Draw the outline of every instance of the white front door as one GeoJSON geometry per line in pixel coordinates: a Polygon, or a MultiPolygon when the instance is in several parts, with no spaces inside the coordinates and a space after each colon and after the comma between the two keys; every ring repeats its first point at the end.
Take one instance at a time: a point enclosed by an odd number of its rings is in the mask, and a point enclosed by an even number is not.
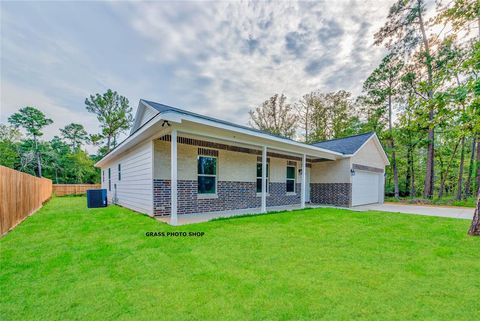
{"type": "Polygon", "coordinates": [[[310,168],[308,167],[306,167],[306,178],[305,176],[306,183],[306,187],[305,189],[306,193],[305,198],[305,202],[310,202],[310,168]]]}
{"type": "Polygon", "coordinates": [[[374,172],[355,170],[355,175],[351,178],[353,179],[352,186],[352,206],[367,204],[378,203],[380,202],[380,185],[383,174],[374,172]]]}

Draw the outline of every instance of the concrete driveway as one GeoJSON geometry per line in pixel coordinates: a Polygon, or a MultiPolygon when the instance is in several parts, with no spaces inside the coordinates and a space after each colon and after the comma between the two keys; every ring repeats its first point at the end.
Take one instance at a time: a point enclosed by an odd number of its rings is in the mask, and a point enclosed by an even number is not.
{"type": "Polygon", "coordinates": [[[351,209],[355,210],[362,211],[372,210],[390,212],[395,212],[405,214],[413,214],[431,216],[445,217],[463,219],[467,219],[472,220],[474,212],[474,208],[458,207],[437,206],[423,205],[416,205],[393,203],[385,203],[383,204],[376,204],[356,206],[351,209]]]}

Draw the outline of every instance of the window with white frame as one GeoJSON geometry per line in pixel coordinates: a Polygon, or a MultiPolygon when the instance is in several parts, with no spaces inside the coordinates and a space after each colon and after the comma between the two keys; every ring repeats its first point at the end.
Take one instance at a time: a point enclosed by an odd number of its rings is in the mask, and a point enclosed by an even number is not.
{"type": "Polygon", "coordinates": [[[103,170],[102,173],[102,181],[105,182],[105,170],[103,170]]]}
{"type": "Polygon", "coordinates": [[[108,190],[111,191],[111,168],[108,168],[108,190]]]}
{"type": "Polygon", "coordinates": [[[198,172],[198,194],[216,194],[217,186],[217,158],[209,156],[198,156],[197,164],[198,172]]]}
{"type": "MultiPolygon", "coordinates": [[[[261,162],[257,162],[256,175],[257,178],[256,183],[256,191],[257,193],[261,193],[262,191],[262,164],[261,162]]],[[[266,191],[268,194],[269,190],[269,163],[267,163],[266,166],[267,166],[266,177],[266,191]]]]}
{"type": "Polygon", "coordinates": [[[118,181],[121,181],[121,165],[119,162],[118,167],[118,181]]]}
{"type": "Polygon", "coordinates": [[[295,176],[296,171],[296,167],[294,166],[287,166],[286,177],[286,192],[289,193],[294,193],[295,191],[295,180],[296,174],[295,176]]]}

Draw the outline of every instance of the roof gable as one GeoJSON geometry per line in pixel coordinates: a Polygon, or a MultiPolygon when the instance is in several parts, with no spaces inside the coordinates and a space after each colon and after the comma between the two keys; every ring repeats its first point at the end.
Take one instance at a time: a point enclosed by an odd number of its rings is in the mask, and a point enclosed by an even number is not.
{"type": "Polygon", "coordinates": [[[356,153],[365,143],[368,140],[376,133],[373,132],[372,132],[341,138],[318,142],[311,145],[322,148],[341,153],[345,155],[351,155],[356,153]]]}
{"type": "Polygon", "coordinates": [[[246,130],[268,135],[271,136],[280,138],[294,142],[294,140],[290,138],[279,135],[274,134],[267,132],[254,128],[247,126],[241,125],[231,122],[203,115],[192,112],[182,109],[162,104],[142,99],[140,100],[146,104],[146,105],[156,109],[159,113],[172,112],[180,113],[181,114],[195,117],[214,122],[220,124],[231,126],[246,130]]]}
{"type": "Polygon", "coordinates": [[[151,107],[140,102],[137,109],[134,119],[134,122],[130,132],[130,135],[140,128],[141,126],[147,122],[158,113],[158,111],[151,107]]]}

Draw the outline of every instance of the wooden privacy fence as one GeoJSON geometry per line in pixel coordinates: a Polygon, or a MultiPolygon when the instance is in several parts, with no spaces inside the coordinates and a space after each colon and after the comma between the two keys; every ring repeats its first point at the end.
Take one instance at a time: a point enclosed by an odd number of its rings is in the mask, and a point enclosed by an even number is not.
{"type": "Polygon", "coordinates": [[[101,188],[101,184],[53,184],[53,192],[56,196],[73,195],[78,195],[85,194],[88,189],[97,189],[101,188]]]}
{"type": "Polygon", "coordinates": [[[45,178],[40,178],[24,173],[2,166],[0,166],[0,235],[3,235],[41,207],[43,203],[51,197],[52,193],[52,181],[45,178]]]}

